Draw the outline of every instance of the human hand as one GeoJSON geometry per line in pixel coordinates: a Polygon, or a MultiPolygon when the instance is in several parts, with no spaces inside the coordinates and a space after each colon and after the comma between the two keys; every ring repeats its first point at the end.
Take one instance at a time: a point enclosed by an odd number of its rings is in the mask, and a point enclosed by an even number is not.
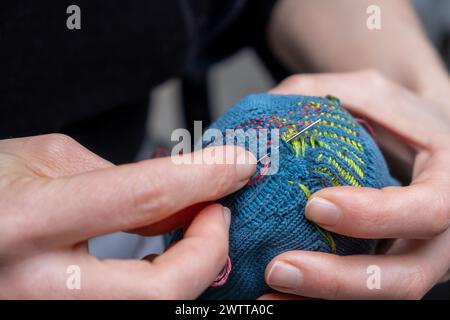
{"type": "MultiPolygon", "coordinates": [[[[285,293],[308,297],[330,299],[419,299],[446,274],[450,267],[450,193],[450,120],[447,115],[449,106],[420,97],[386,79],[373,71],[339,74],[298,75],[289,78],[270,92],[280,94],[301,94],[321,96],[332,94],[340,98],[343,105],[351,111],[366,117],[374,123],[377,135],[377,142],[406,169],[412,172],[412,182],[406,187],[387,187],[380,190],[370,188],[334,187],[323,189],[312,195],[306,206],[306,217],[327,230],[353,237],[377,239],[395,239],[388,248],[384,248],[384,254],[372,255],[339,256],[317,252],[295,251],[283,253],[271,261],[266,270],[266,281],[272,288],[285,293]],[[368,276],[367,271],[372,264],[380,269],[381,289],[370,290],[366,284],[368,276]]],[[[272,294],[261,298],[285,298],[282,294],[272,294]]]]}
{"type": "MultiPolygon", "coordinates": [[[[228,252],[228,231],[230,220],[229,210],[217,204],[206,206],[193,219],[194,211],[183,217],[180,212],[191,205],[214,200],[233,192],[245,185],[255,169],[255,164],[193,164],[176,165],[170,158],[161,158],[128,165],[116,166],[92,153],[67,136],[59,135],[47,135],[0,141],[0,298],[34,298],[45,299],[96,298],[107,299],[122,298],[145,299],[186,299],[198,297],[210,284],[225,264],[228,252]],[[153,234],[176,227],[193,218],[183,238],[161,255],[141,260],[99,260],[89,254],[86,240],[92,237],[121,230],[137,230],[141,233],[153,234]],[[66,286],[68,266],[77,265],[81,271],[81,290],[69,290],[66,286]]],[[[225,147],[225,154],[235,157],[247,155],[243,150],[232,147],[225,147]]],[[[196,156],[215,156],[214,148],[192,154],[196,156]]]]}

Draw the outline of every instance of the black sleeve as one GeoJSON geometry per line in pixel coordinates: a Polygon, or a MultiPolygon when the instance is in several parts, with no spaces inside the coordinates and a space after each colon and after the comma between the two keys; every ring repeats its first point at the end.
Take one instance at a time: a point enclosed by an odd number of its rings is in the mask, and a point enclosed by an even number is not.
{"type": "Polygon", "coordinates": [[[54,132],[69,134],[87,147],[116,163],[131,161],[145,133],[145,120],[147,113],[147,102],[150,89],[168,79],[182,74],[189,62],[207,48],[219,44],[218,49],[226,53],[236,47],[260,42],[261,32],[265,28],[274,0],[143,0],[123,1],[101,0],[79,0],[75,2],[81,9],[81,30],[68,30],[66,26],[67,8],[74,1],[66,0],[1,0],[0,8],[0,139],[28,136],[54,132]],[[231,35],[225,42],[219,39],[231,35]]]}

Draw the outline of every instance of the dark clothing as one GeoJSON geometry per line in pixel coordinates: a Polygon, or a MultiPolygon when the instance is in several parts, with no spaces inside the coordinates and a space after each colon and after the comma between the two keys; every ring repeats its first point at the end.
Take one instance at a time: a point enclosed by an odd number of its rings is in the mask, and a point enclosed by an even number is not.
{"type": "MultiPolygon", "coordinates": [[[[0,139],[58,132],[69,134],[90,149],[116,163],[131,161],[139,148],[144,133],[148,107],[148,96],[151,88],[172,77],[179,76],[198,54],[237,21],[249,5],[247,0],[136,0],[119,1],[103,0],[80,0],[75,2],[81,9],[81,30],[69,30],[66,26],[67,8],[74,1],[58,0],[2,0],[0,8],[0,139]]],[[[275,1],[261,1],[269,4],[275,1]]]]}

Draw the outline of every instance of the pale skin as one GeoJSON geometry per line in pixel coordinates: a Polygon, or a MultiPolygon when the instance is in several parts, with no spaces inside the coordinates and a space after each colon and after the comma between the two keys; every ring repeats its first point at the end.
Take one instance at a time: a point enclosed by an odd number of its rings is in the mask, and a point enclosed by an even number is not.
{"type": "Polygon", "coordinates": [[[405,0],[279,0],[275,6],[268,29],[268,40],[275,54],[287,68],[294,73],[303,72],[344,72],[365,69],[376,69],[389,78],[423,96],[432,97],[449,98],[450,81],[447,73],[437,54],[428,41],[409,1],[405,0]],[[370,5],[378,5],[381,13],[381,30],[369,30],[365,24],[369,16],[366,11],[370,5]]]}
{"type": "MultiPolygon", "coordinates": [[[[0,141],[0,284],[0,298],[69,299],[114,299],[119,298],[142,299],[193,299],[207,288],[221,270],[226,260],[228,252],[228,230],[230,222],[230,211],[217,204],[208,205],[199,212],[186,230],[184,239],[178,242],[159,256],[150,256],[142,260],[99,260],[88,254],[87,238],[121,230],[145,230],[145,234],[157,234],[168,227],[162,227],[163,222],[184,208],[196,203],[214,200],[239,189],[246,184],[255,169],[254,158],[243,150],[226,146],[223,151],[233,159],[244,155],[248,161],[236,161],[232,164],[191,164],[175,165],[170,158],[150,160],[128,165],[116,166],[92,153],[67,136],[57,135],[48,135],[0,141]],[[81,290],[67,290],[67,267],[76,264],[81,270],[81,290]]],[[[177,224],[170,221],[168,229],[175,228],[177,224]]],[[[212,158],[217,155],[208,153],[212,158]]]]}
{"type": "MultiPolygon", "coordinates": [[[[450,80],[440,60],[428,42],[408,1],[366,0],[323,1],[305,0],[281,0],[276,7],[270,26],[269,39],[274,51],[285,65],[293,71],[342,72],[371,68],[371,70],[360,72],[293,76],[271,91],[279,94],[336,95],[349,110],[367,117],[373,124],[377,133],[377,141],[394,162],[404,176],[412,177],[411,185],[404,187],[390,187],[379,190],[345,187],[324,189],[313,195],[306,207],[306,217],[331,231],[351,236],[366,238],[403,238],[383,247],[384,255],[341,257],[321,253],[301,252],[287,252],[274,259],[266,269],[266,281],[278,291],[303,297],[333,299],[346,298],[419,299],[435,284],[445,276],[450,267],[450,198],[447,194],[450,178],[450,150],[449,146],[450,114],[450,80]],[[377,4],[381,10],[381,31],[372,31],[366,28],[366,7],[377,4]],[[367,290],[367,269],[372,264],[381,268],[382,290],[367,290]]],[[[262,298],[294,298],[290,295],[271,294],[262,298]]]]}

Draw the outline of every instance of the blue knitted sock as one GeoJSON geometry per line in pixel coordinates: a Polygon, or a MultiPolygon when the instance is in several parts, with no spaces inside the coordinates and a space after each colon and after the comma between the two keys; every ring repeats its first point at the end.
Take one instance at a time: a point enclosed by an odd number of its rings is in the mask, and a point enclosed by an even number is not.
{"type": "MultiPolygon", "coordinates": [[[[366,130],[346,111],[341,107],[338,99],[333,97],[322,98],[317,97],[258,94],[249,96],[240,101],[217,120],[211,127],[221,130],[224,134],[226,129],[276,128],[280,130],[279,167],[275,175],[260,176],[251,184],[236,193],[221,200],[222,204],[230,208],[232,215],[232,222],[230,230],[230,247],[231,273],[222,275],[228,279],[219,286],[209,288],[201,297],[205,299],[254,299],[270,291],[264,280],[264,272],[267,265],[276,255],[291,250],[307,250],[334,253],[341,255],[369,253],[373,250],[376,241],[351,238],[328,232],[305,219],[304,214],[305,205],[310,195],[323,188],[342,185],[365,186],[377,188],[398,184],[390,175],[384,159],[376,144],[366,130]],[[319,118],[322,120],[315,126],[295,139],[286,143],[287,139],[319,118]]],[[[258,171],[262,171],[262,164],[258,164],[258,171]]],[[[204,145],[210,144],[204,141],[204,145]]]]}

